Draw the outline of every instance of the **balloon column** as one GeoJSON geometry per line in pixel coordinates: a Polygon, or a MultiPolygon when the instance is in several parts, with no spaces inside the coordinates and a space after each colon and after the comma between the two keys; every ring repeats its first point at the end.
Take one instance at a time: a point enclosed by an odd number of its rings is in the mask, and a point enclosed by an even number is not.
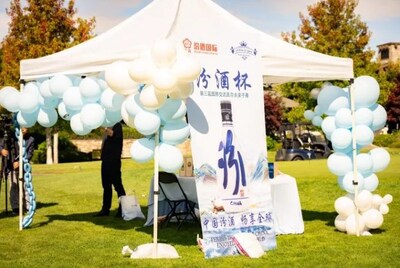
{"type": "Polygon", "coordinates": [[[133,62],[119,61],[113,62],[99,76],[77,76],[61,74],[37,81],[27,83],[21,91],[11,87],[5,87],[0,90],[0,105],[16,115],[19,126],[28,128],[33,126],[37,123],[44,127],[52,127],[57,121],[58,115],[63,119],[69,121],[72,131],[79,135],[89,134],[92,130],[102,126],[109,127],[122,120],[129,126],[137,129],[145,137],[134,142],[130,150],[132,158],[138,162],[147,162],[154,156],[155,143],[155,134],[159,132],[159,166],[166,171],[173,172],[180,168],[183,162],[182,154],[176,146],[186,140],[189,135],[189,127],[185,120],[186,110],[185,100],[193,91],[193,82],[201,72],[201,65],[182,48],[177,47],[167,39],[156,41],[152,48],[144,51],[133,62]]]}
{"type": "Polygon", "coordinates": [[[317,106],[312,110],[305,111],[304,115],[306,119],[311,120],[314,125],[321,127],[326,136],[332,143],[334,153],[330,155],[327,161],[328,169],[334,174],[338,176],[338,183],[340,188],[348,193],[335,201],[335,209],[338,214],[335,220],[335,227],[340,231],[353,235],[359,234],[366,235],[372,235],[368,230],[379,228],[383,223],[383,216],[389,212],[388,204],[392,201],[392,197],[389,193],[383,197],[373,193],[378,187],[379,181],[376,174],[386,168],[390,161],[390,154],[383,148],[374,148],[367,153],[361,153],[360,149],[372,144],[374,137],[374,132],[379,130],[385,126],[387,117],[385,109],[380,105],[376,103],[378,99],[380,90],[379,85],[373,77],[367,76],[356,77],[351,89],[337,87],[330,84],[324,84],[321,90],[313,89],[313,95],[317,100],[317,106]]]}

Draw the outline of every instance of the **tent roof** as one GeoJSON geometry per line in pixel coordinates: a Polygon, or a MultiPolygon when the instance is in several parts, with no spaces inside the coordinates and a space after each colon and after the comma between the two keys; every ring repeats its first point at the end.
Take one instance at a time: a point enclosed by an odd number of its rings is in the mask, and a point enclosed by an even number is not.
{"type": "Polygon", "coordinates": [[[144,8],[121,23],[104,33],[78,45],[54,54],[39,58],[22,60],[20,64],[20,78],[28,80],[60,74],[85,74],[105,71],[108,65],[118,60],[131,61],[138,57],[140,52],[152,46],[155,41],[164,38],[173,38],[177,41],[183,36],[189,36],[192,31],[203,34],[205,38],[221,33],[227,27],[236,29],[240,32],[248,32],[259,36],[260,53],[262,58],[262,72],[265,83],[277,83],[326,80],[345,80],[353,78],[353,63],[351,59],[329,56],[299,47],[268,35],[244,23],[210,0],[155,0],[144,8]]]}

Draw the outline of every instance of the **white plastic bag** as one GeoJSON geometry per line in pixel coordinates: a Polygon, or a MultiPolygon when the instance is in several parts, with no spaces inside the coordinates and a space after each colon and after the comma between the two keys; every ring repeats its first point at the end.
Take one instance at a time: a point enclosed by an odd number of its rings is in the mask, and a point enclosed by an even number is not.
{"type": "Polygon", "coordinates": [[[122,218],[127,221],[137,218],[145,219],[145,217],[141,210],[139,203],[138,203],[136,195],[127,195],[119,197],[119,201],[121,205],[122,211],[122,218]]]}

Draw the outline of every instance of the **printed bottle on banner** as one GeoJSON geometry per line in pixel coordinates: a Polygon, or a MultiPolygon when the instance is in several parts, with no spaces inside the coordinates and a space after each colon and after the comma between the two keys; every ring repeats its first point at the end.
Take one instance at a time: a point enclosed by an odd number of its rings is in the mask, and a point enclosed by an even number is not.
{"type": "Polygon", "coordinates": [[[219,206],[222,206],[225,212],[239,212],[247,210],[249,203],[248,189],[245,166],[239,143],[234,131],[232,111],[232,103],[227,100],[222,100],[220,104],[221,106],[222,128],[222,138],[219,143],[218,150],[217,186],[217,190],[219,198],[216,201],[219,206]]]}

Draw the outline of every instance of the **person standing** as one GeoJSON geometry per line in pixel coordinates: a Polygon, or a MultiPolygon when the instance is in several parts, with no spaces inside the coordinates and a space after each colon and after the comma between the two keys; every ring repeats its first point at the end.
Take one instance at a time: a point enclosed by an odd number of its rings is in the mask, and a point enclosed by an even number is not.
{"type": "MultiPolygon", "coordinates": [[[[10,180],[10,202],[13,214],[18,214],[19,210],[19,187],[18,183],[19,173],[19,147],[18,140],[13,138],[9,137],[9,142],[4,140],[0,146],[2,156],[5,157],[5,169],[6,175],[10,180]]],[[[34,137],[30,135],[27,128],[23,127],[21,129],[25,146],[26,158],[29,162],[33,156],[35,143],[34,137]]],[[[24,190],[24,199],[25,205],[22,207],[26,210],[28,210],[30,205],[28,198],[28,194],[24,190]]]]}
{"type": "MultiPolygon", "coordinates": [[[[122,183],[121,172],[121,159],[123,144],[123,136],[122,127],[121,123],[117,123],[111,128],[105,128],[104,136],[102,144],[101,153],[101,176],[103,191],[103,202],[101,210],[95,216],[107,216],[109,215],[112,202],[112,185],[117,193],[118,197],[126,195],[125,190],[122,183]]],[[[121,217],[121,205],[119,205],[118,211],[115,217],[121,217]]]]}

